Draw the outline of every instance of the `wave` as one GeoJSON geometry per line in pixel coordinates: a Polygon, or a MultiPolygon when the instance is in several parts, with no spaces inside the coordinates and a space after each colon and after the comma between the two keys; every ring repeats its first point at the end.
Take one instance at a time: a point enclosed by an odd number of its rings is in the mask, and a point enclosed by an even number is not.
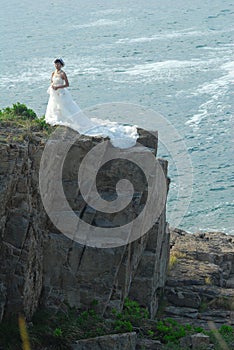
{"type": "Polygon", "coordinates": [[[148,37],[129,38],[120,39],[115,43],[131,43],[144,42],[148,42],[156,40],[160,40],[177,38],[187,36],[200,36],[204,35],[204,33],[200,31],[183,32],[183,31],[178,32],[174,31],[175,32],[170,32],[166,33],[158,34],[148,37]]]}
{"type": "Polygon", "coordinates": [[[198,87],[197,92],[200,94],[213,94],[217,92],[222,93],[224,92],[219,90],[225,88],[227,88],[231,82],[232,84],[234,80],[234,61],[232,62],[228,62],[224,64],[219,68],[222,70],[228,71],[226,72],[228,73],[224,75],[219,78],[215,79],[211,82],[209,83],[205,83],[198,87]]]}
{"type": "Polygon", "coordinates": [[[135,75],[142,75],[149,76],[155,75],[155,72],[160,73],[165,73],[169,78],[172,73],[174,78],[175,73],[179,72],[178,77],[182,79],[187,69],[187,73],[193,71],[197,71],[197,68],[201,70],[209,67],[212,63],[216,62],[217,64],[217,59],[203,60],[194,59],[192,60],[169,60],[142,64],[138,64],[125,70],[124,74],[135,75]]]}
{"type": "Polygon", "coordinates": [[[82,24],[72,26],[75,28],[81,28],[79,29],[92,27],[109,26],[117,25],[121,24],[122,26],[123,22],[124,21],[120,21],[105,19],[100,19],[98,20],[93,22],[82,24]]]}
{"type": "Polygon", "coordinates": [[[104,10],[100,10],[93,12],[95,15],[97,14],[101,15],[99,14],[103,15],[118,14],[122,12],[122,9],[106,9],[104,10]]]}
{"type": "Polygon", "coordinates": [[[2,76],[0,79],[0,86],[5,86],[9,87],[10,86],[12,87],[24,82],[29,83],[30,85],[33,83],[39,82],[45,80],[47,80],[49,83],[50,76],[48,76],[48,72],[41,72],[36,74],[35,75],[36,71],[30,71],[26,72],[22,72],[19,76],[19,74],[14,75],[10,75],[2,76]]]}
{"type": "Polygon", "coordinates": [[[233,29],[221,30],[206,30],[206,33],[203,32],[205,31],[193,30],[193,28],[188,28],[180,31],[167,32],[153,35],[149,37],[148,36],[144,37],[132,38],[123,38],[116,41],[117,44],[130,43],[134,43],[149,42],[157,40],[161,40],[178,38],[185,37],[204,37],[204,35],[217,35],[217,33],[223,33],[233,31],[233,29]]]}
{"type": "MultiPolygon", "coordinates": [[[[213,111],[215,107],[215,112],[223,111],[224,108],[223,105],[218,103],[222,98],[226,96],[231,85],[234,81],[234,61],[230,61],[232,62],[227,62],[221,65],[220,69],[227,72],[227,74],[220,76],[222,77],[217,78],[210,82],[207,82],[201,85],[200,84],[193,95],[199,95],[206,94],[211,96],[207,101],[199,106],[198,113],[194,115],[191,119],[187,120],[185,124],[190,125],[194,124],[198,125],[204,118],[210,114],[209,111],[213,111]]],[[[230,107],[227,104],[226,107],[230,107]]]]}

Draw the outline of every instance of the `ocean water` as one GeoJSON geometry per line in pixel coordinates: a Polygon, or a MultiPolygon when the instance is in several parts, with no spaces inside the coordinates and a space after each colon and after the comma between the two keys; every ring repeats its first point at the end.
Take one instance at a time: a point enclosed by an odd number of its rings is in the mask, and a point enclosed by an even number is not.
{"type": "Polygon", "coordinates": [[[87,108],[99,104],[122,102],[139,105],[160,113],[177,133],[177,138],[171,142],[167,127],[159,126],[157,117],[136,114],[128,120],[122,115],[115,117],[115,121],[132,123],[152,130],[159,129],[159,156],[169,160],[169,175],[171,182],[168,203],[168,219],[171,225],[179,220],[180,227],[191,232],[207,230],[212,231],[216,230],[234,234],[233,221],[233,101],[234,63],[233,59],[234,43],[234,3],[230,0],[153,0],[141,1],[73,0],[41,0],[35,3],[28,0],[17,1],[13,0],[6,1],[0,0],[1,9],[0,16],[1,38],[0,49],[1,72],[0,79],[0,109],[19,101],[34,109],[40,117],[45,113],[48,97],[46,92],[53,67],[53,58],[62,57],[66,64],[65,69],[70,82],[70,91],[81,108],[87,108]],[[178,161],[193,175],[193,182],[190,186],[190,192],[183,188],[184,175],[177,168],[178,161]],[[187,204],[182,216],[177,207],[178,200],[187,204]],[[178,142],[183,144],[186,150],[186,157],[182,158],[178,142]],[[186,163],[188,157],[192,161],[189,168],[186,163]],[[177,194],[182,190],[179,200],[177,194]]]}

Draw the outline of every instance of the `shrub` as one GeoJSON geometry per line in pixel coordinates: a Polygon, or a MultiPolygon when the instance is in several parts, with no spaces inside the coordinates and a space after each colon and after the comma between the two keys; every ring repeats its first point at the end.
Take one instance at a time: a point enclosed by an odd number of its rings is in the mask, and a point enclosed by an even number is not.
{"type": "Polygon", "coordinates": [[[18,117],[25,120],[27,119],[32,120],[37,118],[37,116],[35,112],[24,104],[18,102],[14,104],[13,103],[13,107],[7,107],[0,112],[0,118],[3,119],[14,119],[18,117]]]}
{"type": "Polygon", "coordinates": [[[22,104],[18,102],[15,104],[13,104],[13,110],[15,114],[15,115],[22,116],[29,119],[36,119],[37,117],[36,113],[31,109],[27,108],[28,107],[24,104],[22,104]]]}
{"type": "Polygon", "coordinates": [[[54,129],[54,127],[46,123],[44,116],[38,118],[35,112],[24,104],[18,102],[11,107],[7,107],[0,111],[0,118],[1,126],[5,129],[1,136],[1,142],[23,142],[33,138],[33,132],[40,132],[40,136],[48,136],[54,129]]]}
{"type": "Polygon", "coordinates": [[[56,328],[53,333],[54,336],[56,337],[60,337],[64,334],[63,333],[61,328],[56,328]]]}
{"type": "Polygon", "coordinates": [[[126,332],[132,331],[134,327],[136,327],[140,326],[143,320],[149,318],[149,314],[147,309],[139,305],[139,303],[128,298],[126,298],[124,304],[123,310],[122,312],[118,312],[114,309],[113,308],[112,312],[115,317],[114,325],[114,329],[119,332],[121,332],[128,331],[126,332]]]}
{"type": "Polygon", "coordinates": [[[168,342],[178,343],[178,340],[186,335],[186,330],[185,326],[181,325],[176,321],[170,318],[166,318],[166,319],[158,321],[157,325],[156,326],[156,334],[160,340],[164,343],[170,343],[168,342]]]}

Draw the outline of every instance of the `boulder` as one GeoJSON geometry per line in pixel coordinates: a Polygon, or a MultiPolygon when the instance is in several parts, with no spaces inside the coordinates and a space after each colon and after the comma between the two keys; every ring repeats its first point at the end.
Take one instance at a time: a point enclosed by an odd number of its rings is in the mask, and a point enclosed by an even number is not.
{"type": "Polygon", "coordinates": [[[148,350],[161,350],[163,349],[163,345],[160,341],[156,340],[143,338],[144,339],[138,338],[137,341],[136,350],[143,350],[141,349],[148,350]]]}
{"type": "Polygon", "coordinates": [[[79,340],[75,342],[76,343],[72,345],[72,350],[135,350],[136,348],[136,335],[135,331],[130,333],[116,334],[112,334],[89,339],[79,340]]]}

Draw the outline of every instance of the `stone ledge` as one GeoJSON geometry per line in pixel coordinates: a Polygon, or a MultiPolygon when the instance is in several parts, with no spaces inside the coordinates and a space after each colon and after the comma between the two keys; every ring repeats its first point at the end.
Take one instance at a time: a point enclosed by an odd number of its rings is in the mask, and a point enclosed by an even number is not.
{"type": "Polygon", "coordinates": [[[117,334],[112,334],[93,338],[87,339],[79,340],[74,344],[72,345],[72,349],[75,350],[135,350],[136,348],[136,342],[137,336],[135,332],[134,332],[129,333],[117,334]]]}

